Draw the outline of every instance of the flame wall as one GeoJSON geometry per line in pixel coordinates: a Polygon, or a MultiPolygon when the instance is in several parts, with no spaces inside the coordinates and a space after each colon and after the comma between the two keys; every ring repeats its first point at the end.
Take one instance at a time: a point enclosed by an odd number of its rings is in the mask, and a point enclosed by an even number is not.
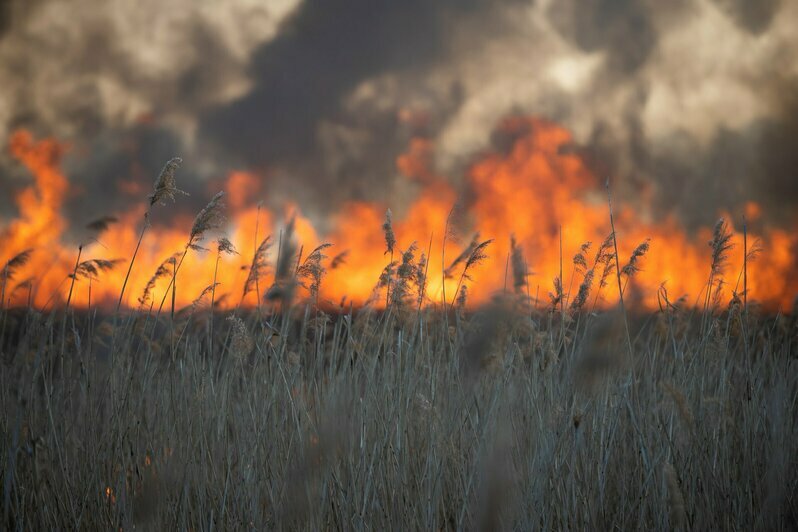
{"type": "MultiPolygon", "coordinates": [[[[488,247],[489,260],[477,267],[469,287],[470,302],[479,302],[505,287],[511,234],[516,236],[532,274],[528,277],[530,296],[544,306],[561,267],[560,236],[561,232],[565,291],[575,292],[582,275],[573,272],[571,258],[587,240],[598,246],[611,231],[603,179],[593,173],[565,128],[544,119],[516,117],[504,120],[497,129],[513,141],[504,150],[483,153],[466,169],[463,189],[457,189],[428,165],[436,147],[426,139],[416,139],[395,163],[417,192],[407,206],[398,208],[393,222],[400,251],[416,241],[420,253],[429,253],[429,300],[442,301],[443,239],[447,217],[456,201],[462,205],[457,229],[467,238],[475,231],[494,242],[488,247]]],[[[281,213],[257,205],[270,191],[261,189],[262,178],[250,172],[231,172],[226,179],[228,223],[224,231],[241,254],[221,257],[217,275],[217,299],[223,308],[257,303],[254,292],[242,300],[242,290],[257,242],[270,233],[276,242],[286,212],[296,213],[296,237],[306,252],[324,241],[333,243],[329,256],[348,251],[345,264],[330,270],[322,283],[322,298],[338,303],[344,297],[356,304],[367,301],[388,259],[381,227],[388,204],[358,201],[347,202],[329,218],[327,234],[320,234],[295,204],[286,204],[281,213]]],[[[63,149],[54,139],[36,140],[26,131],[17,131],[9,142],[12,155],[33,175],[33,183],[15,196],[18,214],[0,233],[0,265],[24,249],[33,248],[32,260],[7,285],[6,294],[12,304],[25,304],[29,296],[38,308],[58,305],[64,302],[77,255],[77,244],[64,237],[68,226],[60,211],[70,186],[58,165],[63,149]],[[33,278],[30,288],[14,288],[26,278],[33,278]]],[[[688,304],[699,302],[710,272],[712,227],[687,232],[674,217],[651,221],[647,204],[615,204],[615,221],[622,266],[635,247],[649,237],[652,245],[630,287],[629,298],[646,308],[657,308],[657,288],[664,282],[673,300],[686,294],[688,304]]],[[[757,299],[772,309],[789,307],[798,289],[798,232],[766,226],[756,203],[748,205],[750,245],[759,239],[765,251],[748,268],[749,299],[757,299]]],[[[94,305],[115,305],[143,222],[146,203],[143,196],[139,206],[119,214],[119,220],[93,242],[87,237],[81,258],[125,259],[124,264],[92,281],[78,279],[72,301],[78,306],[94,305]]],[[[128,284],[124,303],[133,308],[152,274],[167,257],[185,249],[193,217],[177,213],[169,226],[154,225],[146,232],[128,284]]],[[[213,281],[216,253],[189,251],[177,281],[177,305],[187,306],[213,281]]],[[[728,216],[734,228],[733,244],[724,272],[723,302],[743,288],[739,278],[743,263],[742,234],[736,220],[728,216]]],[[[615,304],[618,290],[610,285],[595,299],[598,305],[615,304]]],[[[465,242],[450,238],[445,250],[447,264],[460,252],[465,242]]],[[[157,285],[153,299],[157,307],[168,282],[168,276],[157,285]]],[[[447,301],[453,299],[457,278],[446,280],[447,301]]],[[[261,295],[271,283],[271,273],[260,284],[261,295]]]]}

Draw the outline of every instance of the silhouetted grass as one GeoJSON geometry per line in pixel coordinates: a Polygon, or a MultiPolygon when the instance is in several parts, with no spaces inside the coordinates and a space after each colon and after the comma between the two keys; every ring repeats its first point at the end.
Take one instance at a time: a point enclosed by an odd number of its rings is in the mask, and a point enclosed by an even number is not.
{"type": "Polygon", "coordinates": [[[176,313],[175,322],[135,312],[116,318],[90,313],[40,314],[32,310],[9,311],[1,377],[3,522],[10,529],[228,529],[281,527],[307,529],[413,528],[622,529],[685,527],[695,529],[786,529],[798,523],[796,319],[727,311],[696,318],[674,307],[632,320],[633,366],[629,369],[621,314],[565,316],[549,310],[531,310],[514,296],[446,321],[435,308],[327,314],[304,302],[282,313],[230,312],[231,320],[218,319],[208,344],[208,311],[176,313]],[[61,339],[61,319],[68,323],[61,339]]]}

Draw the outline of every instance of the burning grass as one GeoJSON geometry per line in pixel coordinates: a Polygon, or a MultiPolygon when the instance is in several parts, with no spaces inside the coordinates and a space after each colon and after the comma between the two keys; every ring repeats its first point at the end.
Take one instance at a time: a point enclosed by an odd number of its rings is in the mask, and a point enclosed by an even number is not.
{"type": "MultiPolygon", "coordinates": [[[[609,188],[601,204],[582,204],[560,195],[593,179],[572,156],[546,151],[546,138],[567,139],[559,129],[540,123],[528,159],[514,151],[512,167],[564,174],[564,185],[547,193],[579,211],[578,241],[569,243],[559,226],[535,234],[536,222],[527,220],[505,235],[507,212],[478,201],[467,210],[451,208],[452,192],[431,176],[424,185],[437,193],[420,197],[403,220],[365,204],[352,208],[357,215],[341,220],[326,243],[297,212],[276,232],[261,205],[232,213],[238,225],[208,250],[202,244],[224,224],[223,193],[217,194],[180,236],[168,233],[167,251],[155,259],[141,242],[164,233],[150,225],[151,210],[177,193],[178,158],[168,162],[137,216],[144,218],[139,232],[128,216],[101,219],[87,226],[115,251],[125,244],[127,260],[93,257],[91,242],[71,252],[59,244],[58,194],[25,192],[20,199],[22,217],[3,232],[3,240],[21,248],[3,259],[0,345],[4,366],[0,381],[3,525],[16,529],[272,529],[348,529],[352,528],[481,529],[784,529],[798,524],[798,316],[769,312],[786,301],[789,281],[759,278],[763,271],[792,275],[791,251],[775,250],[767,260],[754,260],[760,249],[746,229],[739,235],[723,219],[708,233],[702,256],[680,234],[637,224],[632,211],[613,209],[609,188]],[[684,259],[690,282],[649,283],[664,270],[650,247],[674,243],[684,259]],[[53,246],[69,260],[52,276],[20,277],[43,264],[31,247],[53,246]],[[490,238],[463,234],[462,214],[473,216],[490,238]],[[536,256],[544,244],[554,244],[555,255],[536,256]],[[693,289],[692,302],[674,285],[693,289]],[[37,222],[43,208],[50,223],[37,222]],[[241,259],[242,269],[225,262],[241,259]]],[[[66,183],[55,168],[56,150],[23,136],[15,140],[20,157],[37,173],[37,183],[66,183]]],[[[507,200],[507,169],[497,155],[472,169],[488,198],[507,200]]],[[[525,202],[533,201],[530,190],[516,189],[525,202]]],[[[229,192],[232,205],[241,205],[242,196],[229,192]]]]}
{"type": "MultiPolygon", "coordinates": [[[[169,160],[149,193],[127,211],[111,213],[71,228],[60,212],[70,184],[58,167],[63,148],[53,140],[36,140],[24,131],[13,135],[11,154],[32,172],[33,182],[14,197],[19,213],[0,230],[0,266],[31,248],[13,283],[3,279],[3,305],[32,305],[42,310],[69,303],[77,308],[133,309],[152,299],[157,313],[175,275],[158,275],[163,267],[177,270],[177,289],[168,294],[168,308],[189,306],[215,278],[219,307],[228,310],[238,307],[257,308],[274,279],[289,218],[298,248],[305,254],[328,243],[325,282],[317,288],[316,298],[329,308],[345,299],[356,306],[390,301],[390,295],[374,300],[373,287],[381,275],[401,266],[402,254],[414,247],[414,264],[424,256],[426,275],[422,304],[453,305],[463,298],[473,304],[485,304],[496,291],[524,289],[538,304],[550,290],[574,294],[583,287],[600,296],[589,301],[571,297],[568,303],[592,308],[611,308],[618,300],[617,290],[604,290],[617,256],[626,264],[622,280],[628,305],[651,311],[659,307],[657,287],[664,283],[675,298],[687,296],[690,302],[702,307],[716,295],[724,304],[736,295],[745,301],[752,296],[771,311],[789,309],[798,287],[798,232],[767,225],[766,215],[751,205],[748,221],[724,212],[722,227],[707,227],[688,232],[673,217],[650,222],[647,205],[618,205],[610,228],[603,181],[593,174],[574,148],[569,132],[544,119],[516,118],[500,125],[516,139],[509,152],[484,154],[467,170],[461,190],[433,172],[423,181],[413,181],[419,195],[400,212],[386,213],[388,205],[351,201],[326,221],[329,228],[323,235],[297,207],[289,207],[287,216],[278,215],[258,201],[258,176],[233,171],[226,180],[224,201],[219,195],[194,219],[184,214],[164,225],[173,201],[182,200],[180,158],[169,160]],[[88,289],[87,279],[73,279],[78,243],[81,247],[81,260],[122,261],[88,289]],[[198,240],[219,226],[239,254],[225,254],[218,262],[198,240]],[[582,253],[584,260],[576,274],[563,278],[563,258],[582,253]],[[725,269],[726,277],[722,279],[711,268],[725,269]],[[611,249],[600,249],[612,234],[611,249]],[[751,260],[762,248],[764,260],[751,260]],[[584,244],[593,242],[589,252],[580,251],[584,244]],[[458,209],[451,211],[458,198],[464,198],[458,209]],[[551,289],[555,276],[562,287],[551,289]],[[707,290],[710,274],[716,283],[707,290]],[[177,253],[176,264],[168,262],[177,253]]],[[[399,159],[398,168],[415,175],[430,157],[415,161],[413,148],[399,159]]],[[[316,286],[308,277],[304,285],[316,286]]]]}

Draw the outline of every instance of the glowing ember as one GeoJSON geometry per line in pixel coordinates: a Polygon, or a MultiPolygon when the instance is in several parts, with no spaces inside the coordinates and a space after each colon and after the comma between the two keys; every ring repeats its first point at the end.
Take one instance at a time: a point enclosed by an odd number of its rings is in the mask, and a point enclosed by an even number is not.
{"type": "MultiPolygon", "coordinates": [[[[493,239],[487,250],[489,259],[473,271],[468,291],[470,304],[484,301],[497,290],[513,290],[514,282],[507,266],[511,259],[524,262],[530,273],[524,289],[541,306],[548,304],[554,278],[563,270],[563,291],[573,299],[588,270],[595,266],[593,291],[585,308],[616,304],[617,284],[606,285],[597,295],[603,264],[593,264],[599,246],[611,234],[604,184],[571,148],[571,134],[554,123],[532,118],[512,118],[500,127],[515,140],[507,153],[490,153],[477,160],[468,171],[466,199],[449,224],[462,234],[459,242],[449,236],[445,250],[441,249],[449,215],[458,199],[458,190],[429,168],[434,148],[427,140],[415,140],[397,162],[399,169],[420,188],[418,196],[393,222],[397,245],[392,257],[386,254],[382,225],[388,205],[360,202],[347,203],[331,221],[332,230],[323,238],[294,205],[285,208],[295,216],[295,234],[306,255],[323,241],[332,243],[325,266],[329,269],[320,286],[321,301],[338,302],[345,298],[357,305],[368,301],[386,265],[416,242],[416,260],[423,254],[428,262],[427,302],[441,302],[445,288],[447,304],[454,300],[459,274],[445,280],[442,274],[478,231],[482,240],[493,239]],[[570,260],[585,242],[591,242],[582,271],[573,267],[570,260]],[[513,234],[518,247],[510,247],[513,234]]],[[[65,301],[78,252],[77,244],[67,244],[64,235],[68,225],[59,212],[69,186],[58,165],[63,148],[54,140],[34,141],[29,133],[19,130],[10,141],[11,154],[33,174],[34,182],[15,196],[19,214],[0,234],[0,265],[29,247],[35,249],[30,259],[5,285],[6,304],[25,305],[30,295],[36,307],[49,307],[65,301]]],[[[621,268],[627,263],[636,247],[650,238],[650,251],[640,258],[636,276],[622,279],[630,303],[656,309],[658,287],[664,282],[672,300],[686,294],[688,303],[702,303],[710,273],[712,228],[702,228],[690,237],[674,217],[653,223],[644,221],[639,208],[616,203],[614,212],[621,268]]],[[[217,307],[254,306],[273,281],[273,267],[267,269],[256,290],[252,289],[242,298],[253,254],[263,238],[273,235],[268,260],[273,266],[277,256],[281,216],[259,207],[260,181],[256,174],[232,171],[226,182],[228,226],[225,233],[241,255],[221,254],[217,273],[217,307]]],[[[744,214],[760,231],[746,234],[749,252],[758,242],[764,251],[757,260],[748,262],[748,295],[772,308],[788,308],[798,290],[796,263],[798,240],[795,232],[761,226],[766,215],[756,203],[747,203],[744,214]]],[[[99,235],[97,242],[87,236],[80,259],[123,259],[122,266],[89,278],[77,276],[71,304],[78,307],[97,304],[110,307],[117,301],[148,205],[143,197],[140,206],[122,214],[99,235]]],[[[175,219],[172,228],[152,227],[146,232],[125,292],[124,304],[135,309],[146,286],[161,264],[166,265],[145,306],[160,304],[171,276],[170,256],[185,250],[192,219],[175,219]]],[[[177,280],[176,305],[188,306],[213,282],[217,248],[208,236],[204,244],[210,252],[188,251],[177,280]]],[[[743,236],[740,227],[734,226],[720,294],[724,302],[743,290],[743,236]]]]}

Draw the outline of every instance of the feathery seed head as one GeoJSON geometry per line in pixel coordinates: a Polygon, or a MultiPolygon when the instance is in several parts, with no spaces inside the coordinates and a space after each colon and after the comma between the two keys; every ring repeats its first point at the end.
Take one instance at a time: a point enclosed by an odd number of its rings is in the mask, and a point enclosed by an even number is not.
{"type": "Polygon", "coordinates": [[[728,251],[735,245],[731,242],[732,234],[724,218],[720,218],[714,226],[712,240],[708,243],[712,250],[712,262],[711,269],[713,276],[721,273],[728,257],[728,251]]]}
{"type": "Polygon", "coordinates": [[[229,255],[238,254],[234,246],[230,240],[224,237],[217,240],[217,250],[219,254],[224,253],[229,255]]]}
{"type": "Polygon", "coordinates": [[[164,204],[164,200],[168,198],[175,202],[175,194],[189,195],[176,187],[175,174],[176,171],[182,163],[182,158],[176,157],[167,162],[156,180],[153,193],[148,196],[150,203],[150,207],[158,203],[164,204]]]}
{"type": "Polygon", "coordinates": [[[511,235],[511,261],[513,277],[513,285],[515,293],[519,294],[523,292],[523,288],[527,285],[527,277],[528,273],[526,263],[523,254],[523,249],[518,245],[514,235],[511,235]]]}
{"type": "Polygon", "coordinates": [[[648,238],[636,247],[633,251],[627,264],[622,268],[621,273],[629,277],[641,270],[637,262],[648,252],[650,239],[648,238]]]}
{"type": "Polygon", "coordinates": [[[8,260],[0,272],[0,280],[4,281],[12,279],[18,269],[23,267],[29,260],[33,250],[31,249],[26,249],[8,260]]]}
{"type": "Polygon", "coordinates": [[[232,334],[230,346],[230,352],[237,360],[241,361],[253,350],[254,343],[243,320],[235,315],[231,315],[226,319],[231,322],[232,334]]]}
{"type": "Polygon", "coordinates": [[[385,221],[382,227],[384,233],[386,244],[386,250],[385,254],[393,253],[396,244],[396,240],[392,225],[392,213],[389,208],[386,212],[386,216],[385,221]]]}
{"type": "Polygon", "coordinates": [[[248,275],[244,285],[242,297],[246,296],[256,286],[259,279],[264,274],[268,264],[266,259],[266,255],[271,246],[271,236],[265,237],[257,248],[254,255],[250,266],[248,275]]]}
{"type": "Polygon", "coordinates": [[[218,228],[223,224],[225,219],[222,211],[224,207],[223,198],[225,193],[220,190],[211,200],[196,216],[190,232],[189,247],[196,250],[201,248],[195,242],[201,240],[205,232],[218,228]]]}
{"type": "Polygon", "coordinates": [[[111,216],[104,216],[87,224],[86,228],[92,231],[99,233],[107,230],[110,225],[117,222],[118,218],[111,216]]]}

